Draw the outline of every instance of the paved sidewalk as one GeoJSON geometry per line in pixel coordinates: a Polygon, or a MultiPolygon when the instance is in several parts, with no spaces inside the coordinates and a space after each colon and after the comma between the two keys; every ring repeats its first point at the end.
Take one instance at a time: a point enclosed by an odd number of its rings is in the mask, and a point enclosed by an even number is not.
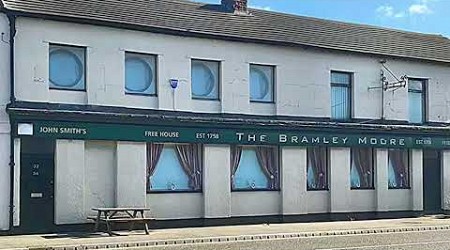
{"type": "Polygon", "coordinates": [[[127,232],[119,232],[122,236],[110,237],[105,234],[91,234],[85,233],[9,236],[0,236],[0,249],[42,249],[69,250],[127,247],[153,246],[170,245],[197,244],[220,242],[251,241],[255,240],[280,239],[340,235],[369,234],[414,231],[450,230],[450,219],[443,219],[432,217],[386,220],[339,222],[306,223],[235,226],[171,229],[152,230],[149,236],[139,231],[131,233],[127,232]]]}

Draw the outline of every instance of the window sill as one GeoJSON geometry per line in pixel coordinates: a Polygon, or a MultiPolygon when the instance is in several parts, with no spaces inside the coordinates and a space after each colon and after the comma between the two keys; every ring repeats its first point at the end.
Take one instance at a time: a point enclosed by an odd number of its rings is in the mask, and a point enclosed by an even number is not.
{"type": "Polygon", "coordinates": [[[351,190],[354,191],[363,190],[364,192],[364,190],[368,191],[375,190],[375,188],[374,187],[362,188],[353,188],[352,186],[351,190]]]}
{"type": "Polygon", "coordinates": [[[279,192],[282,190],[280,189],[232,189],[231,192],[237,192],[235,193],[244,192],[242,193],[247,192],[279,192]]]}
{"type": "Polygon", "coordinates": [[[269,104],[267,105],[273,104],[271,105],[275,104],[275,101],[264,101],[254,100],[250,100],[250,103],[263,104],[269,104]]]}
{"type": "Polygon", "coordinates": [[[327,192],[330,191],[329,188],[324,188],[326,189],[307,189],[307,192],[314,192],[327,191],[327,192]]]}
{"type": "Polygon", "coordinates": [[[212,99],[206,98],[196,97],[192,97],[192,100],[201,101],[207,101],[218,102],[222,101],[219,99],[212,99]]]}
{"type": "Polygon", "coordinates": [[[75,89],[65,88],[61,88],[49,87],[49,90],[65,91],[81,92],[86,92],[86,89],[75,89]]]}
{"type": "Polygon", "coordinates": [[[388,190],[411,190],[411,187],[402,187],[396,188],[392,187],[388,187],[388,190]]]}
{"type": "Polygon", "coordinates": [[[157,94],[153,94],[137,93],[126,93],[125,91],[125,95],[130,96],[140,96],[153,97],[157,97],[157,94]]]}
{"type": "Polygon", "coordinates": [[[353,118],[344,118],[342,119],[330,118],[331,122],[352,122],[353,120],[353,118]]]}
{"type": "Polygon", "coordinates": [[[204,192],[202,190],[198,191],[188,190],[172,191],[151,191],[147,190],[147,194],[190,194],[188,193],[195,194],[195,193],[200,194],[204,192]]]}

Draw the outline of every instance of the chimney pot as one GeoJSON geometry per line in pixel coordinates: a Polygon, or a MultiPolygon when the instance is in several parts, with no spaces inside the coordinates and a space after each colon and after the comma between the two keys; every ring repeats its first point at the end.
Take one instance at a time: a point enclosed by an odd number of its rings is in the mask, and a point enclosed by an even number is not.
{"type": "Polygon", "coordinates": [[[248,14],[247,7],[248,0],[221,0],[221,4],[224,9],[229,12],[236,14],[248,14]]]}

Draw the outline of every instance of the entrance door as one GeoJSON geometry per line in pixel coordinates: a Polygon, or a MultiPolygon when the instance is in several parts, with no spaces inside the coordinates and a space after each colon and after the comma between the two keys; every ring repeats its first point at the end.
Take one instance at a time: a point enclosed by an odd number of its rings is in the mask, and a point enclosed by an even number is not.
{"type": "Polygon", "coordinates": [[[442,211],[441,206],[441,156],[439,151],[431,150],[424,150],[423,159],[423,184],[424,188],[423,192],[424,196],[424,211],[429,214],[438,213],[442,211]]]}
{"type": "Polygon", "coordinates": [[[20,221],[20,226],[23,231],[30,232],[48,232],[52,230],[54,225],[54,141],[45,141],[33,139],[27,139],[21,141],[21,171],[20,221]]]}

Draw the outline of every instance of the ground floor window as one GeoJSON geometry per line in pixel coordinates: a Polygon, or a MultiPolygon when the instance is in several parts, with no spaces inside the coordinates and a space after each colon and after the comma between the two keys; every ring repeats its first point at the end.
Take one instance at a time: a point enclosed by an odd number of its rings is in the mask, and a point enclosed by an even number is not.
{"type": "Polygon", "coordinates": [[[191,191],[202,191],[202,146],[198,144],[159,144],[149,143],[147,146],[147,192],[168,192],[191,191]]]}
{"type": "Polygon", "coordinates": [[[307,149],[307,190],[328,190],[328,148],[324,147],[312,147],[307,149]]]}
{"type": "Polygon", "coordinates": [[[351,168],[350,172],[351,188],[354,189],[370,189],[374,188],[374,159],[373,154],[374,150],[371,148],[351,148],[351,168]]]}
{"type": "Polygon", "coordinates": [[[278,152],[277,148],[271,147],[258,147],[236,146],[231,146],[231,175],[232,191],[250,190],[279,190],[279,175],[278,152]]]}
{"type": "Polygon", "coordinates": [[[398,149],[389,149],[388,156],[388,187],[391,189],[405,189],[410,188],[410,179],[409,154],[408,150],[398,149]]]}

